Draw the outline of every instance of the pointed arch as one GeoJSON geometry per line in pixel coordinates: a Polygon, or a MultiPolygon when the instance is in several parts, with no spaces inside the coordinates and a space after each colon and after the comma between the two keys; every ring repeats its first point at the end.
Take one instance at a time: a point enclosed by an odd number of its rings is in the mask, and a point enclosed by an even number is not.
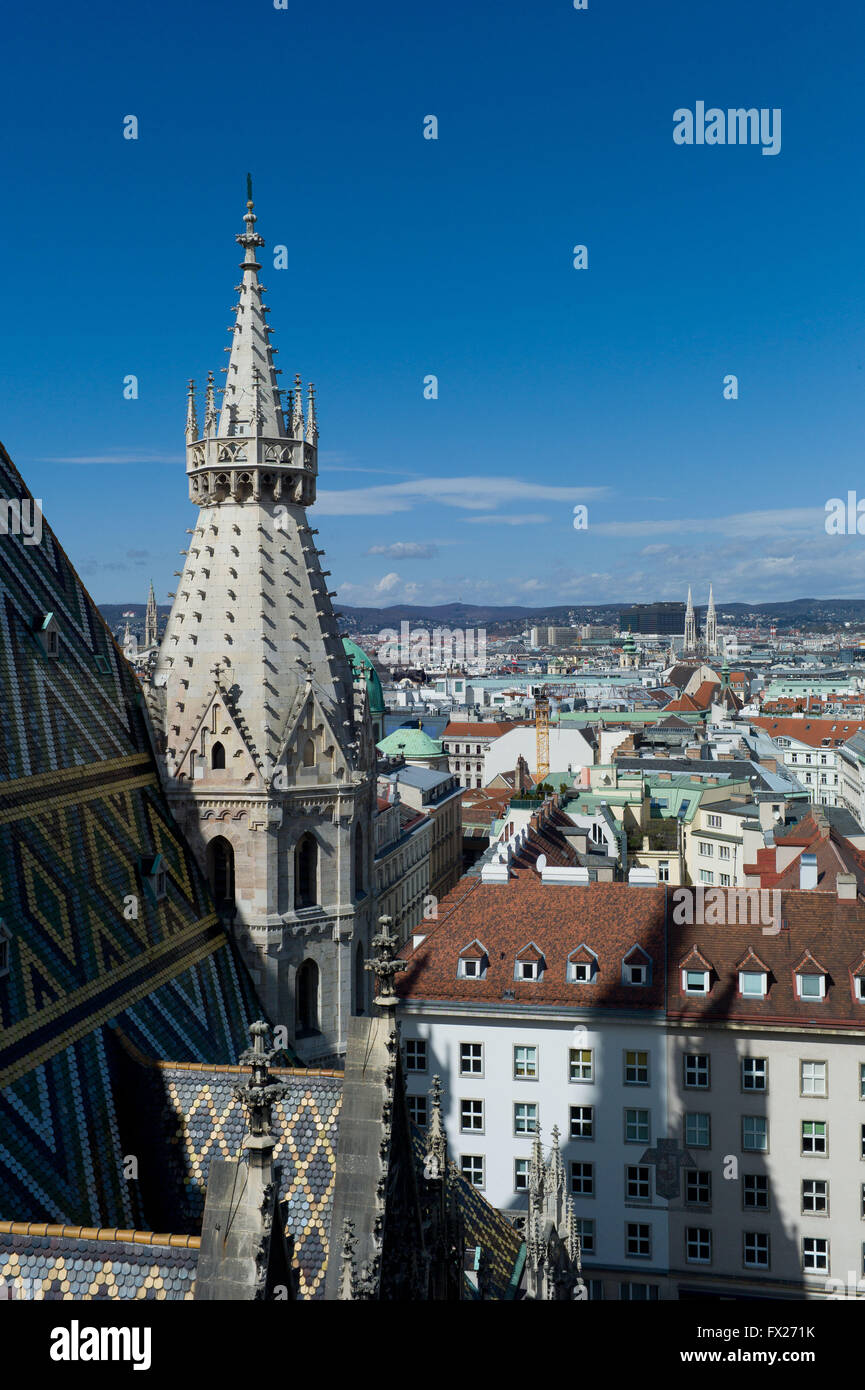
{"type": "Polygon", "coordinates": [[[315,906],[319,901],[318,887],[318,845],[314,836],[307,831],[298,842],[295,852],[295,909],[315,906]]]}
{"type": "Polygon", "coordinates": [[[235,905],[235,876],[234,851],[230,842],[224,836],[216,836],[208,843],[206,856],[208,877],[217,910],[223,912],[234,909],[235,905]]]}
{"type": "Polygon", "coordinates": [[[297,971],[295,987],[296,1036],[320,1031],[319,1016],[319,967],[313,959],[306,959],[297,971]]]}
{"type": "Polygon", "coordinates": [[[308,738],[304,745],[302,759],[304,767],[314,767],[316,760],[316,753],[314,739],[308,738]]]}
{"type": "Polygon", "coordinates": [[[211,769],[224,769],[226,764],[225,761],[225,748],[221,741],[216,741],[211,748],[211,769]]]}

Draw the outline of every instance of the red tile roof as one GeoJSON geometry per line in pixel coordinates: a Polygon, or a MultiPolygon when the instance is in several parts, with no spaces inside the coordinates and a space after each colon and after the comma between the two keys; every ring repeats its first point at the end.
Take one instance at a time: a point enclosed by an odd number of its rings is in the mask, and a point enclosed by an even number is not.
{"type": "Polygon", "coordinates": [[[524,727],[531,721],[523,720],[521,721],[491,722],[449,723],[439,736],[441,740],[451,739],[476,738],[480,741],[496,739],[513,729],[519,727],[524,727]]]}
{"type": "Polygon", "coordinates": [[[750,722],[762,728],[773,738],[780,736],[788,737],[813,747],[820,747],[825,739],[829,739],[832,746],[839,746],[846,742],[853,734],[865,727],[865,720],[852,719],[847,720],[817,719],[805,717],[776,718],[756,715],[750,722]]]}

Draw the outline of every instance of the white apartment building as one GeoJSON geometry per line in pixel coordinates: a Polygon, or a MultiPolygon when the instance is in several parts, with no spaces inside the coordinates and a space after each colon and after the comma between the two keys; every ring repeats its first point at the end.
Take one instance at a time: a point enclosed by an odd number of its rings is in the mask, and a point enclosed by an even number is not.
{"type": "Polygon", "coordinates": [[[585,888],[547,882],[525,868],[502,882],[474,882],[444,920],[408,950],[400,1013],[409,1102],[415,1121],[425,1124],[432,1075],[443,1078],[449,1146],[464,1174],[516,1221],[526,1209],[527,1165],[536,1128],[547,1152],[556,1128],[583,1241],[583,1270],[593,1298],[828,1298],[846,1294],[850,1271],[865,1291],[865,910],[855,899],[855,880],[842,876],[836,892],[785,892],[777,924],[734,910],[731,893],[718,895],[729,908],[728,924],[701,925],[696,892],[600,883],[585,888]]]}

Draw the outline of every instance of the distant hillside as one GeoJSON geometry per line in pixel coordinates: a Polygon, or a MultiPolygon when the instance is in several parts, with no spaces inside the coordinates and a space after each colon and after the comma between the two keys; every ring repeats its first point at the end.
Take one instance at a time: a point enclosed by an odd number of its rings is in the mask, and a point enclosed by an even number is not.
{"type": "MultiPolygon", "coordinates": [[[[610,623],[627,604],[563,605],[548,607],[530,607],[514,605],[480,605],[457,602],[439,605],[415,605],[399,604],[386,607],[351,607],[337,603],[337,610],[343,618],[343,626],[350,631],[373,631],[398,627],[403,620],[415,625],[434,625],[446,627],[482,627],[494,624],[565,625],[570,621],[610,623]]],[[[804,623],[834,624],[865,623],[865,599],[831,599],[800,598],[783,602],[752,604],[737,602],[717,603],[721,622],[726,614],[742,622],[749,616],[777,622],[778,627],[795,626],[804,623]]],[[[134,612],[136,617],[131,624],[143,623],[144,604],[139,602],[102,604],[100,610],[113,630],[123,625],[123,612],[134,612]]],[[[171,605],[158,605],[159,618],[167,617],[171,605]]],[[[697,606],[697,614],[705,613],[705,606],[697,606]]]]}

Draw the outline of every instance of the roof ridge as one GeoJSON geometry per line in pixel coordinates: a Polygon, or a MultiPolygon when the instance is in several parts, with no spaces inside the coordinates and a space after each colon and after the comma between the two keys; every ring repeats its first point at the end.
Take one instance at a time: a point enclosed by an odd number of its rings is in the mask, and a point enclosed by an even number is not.
{"type": "Polygon", "coordinates": [[[104,1227],[91,1227],[40,1222],[19,1222],[8,1220],[0,1220],[0,1234],[107,1241],[176,1248],[200,1249],[201,1236],[164,1233],[158,1233],[130,1228],[104,1227]]]}

